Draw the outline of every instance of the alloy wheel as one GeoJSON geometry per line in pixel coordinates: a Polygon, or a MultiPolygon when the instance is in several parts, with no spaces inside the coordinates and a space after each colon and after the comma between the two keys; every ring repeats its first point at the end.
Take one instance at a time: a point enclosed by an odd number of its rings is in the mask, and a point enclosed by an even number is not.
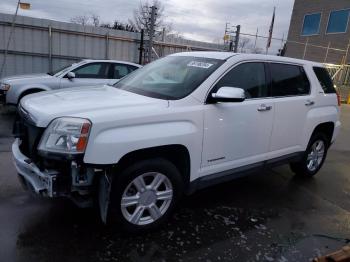
{"type": "Polygon", "coordinates": [[[307,167],[309,171],[314,172],[322,163],[325,153],[325,144],[323,140],[316,140],[312,146],[311,145],[310,151],[307,157],[307,167]]]}
{"type": "Polygon", "coordinates": [[[121,200],[121,211],[125,219],[130,223],[137,225],[145,225],[153,223],[164,215],[168,209],[173,199],[173,187],[171,182],[166,175],[156,172],[148,172],[138,176],[131,181],[124,191],[121,200]]]}

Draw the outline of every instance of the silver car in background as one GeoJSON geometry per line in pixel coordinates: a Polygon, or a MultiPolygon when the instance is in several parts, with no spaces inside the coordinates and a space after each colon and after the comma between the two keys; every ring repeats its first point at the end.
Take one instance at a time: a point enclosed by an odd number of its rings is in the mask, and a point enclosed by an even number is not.
{"type": "Polygon", "coordinates": [[[26,95],[38,92],[64,88],[83,86],[89,86],[105,84],[113,84],[123,77],[142,66],[133,63],[111,60],[83,60],[52,72],[41,74],[33,74],[12,76],[0,79],[0,95],[7,104],[17,105],[21,98],[26,95]]]}

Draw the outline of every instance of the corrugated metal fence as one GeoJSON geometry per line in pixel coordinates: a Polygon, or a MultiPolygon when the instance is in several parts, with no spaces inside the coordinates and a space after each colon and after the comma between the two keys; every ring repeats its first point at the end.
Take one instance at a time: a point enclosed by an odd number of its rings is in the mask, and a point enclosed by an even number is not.
{"type": "MultiPolygon", "coordinates": [[[[140,33],[122,31],[90,26],[84,26],[75,24],[21,16],[18,16],[12,37],[4,70],[3,76],[26,73],[47,72],[84,58],[97,59],[111,59],[128,61],[137,63],[139,59],[140,33]]],[[[158,54],[162,56],[173,53],[191,50],[223,50],[222,46],[210,43],[188,40],[180,38],[166,38],[165,41],[156,41],[154,45],[158,54]]],[[[4,60],[4,56],[7,40],[9,36],[11,28],[12,15],[0,13],[0,66],[4,60]]]]}

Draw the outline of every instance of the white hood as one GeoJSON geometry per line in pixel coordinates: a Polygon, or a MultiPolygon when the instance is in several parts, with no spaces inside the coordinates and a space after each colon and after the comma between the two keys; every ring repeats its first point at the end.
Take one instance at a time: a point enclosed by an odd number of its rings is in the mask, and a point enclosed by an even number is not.
{"type": "Polygon", "coordinates": [[[17,83],[18,81],[39,80],[40,80],[48,78],[52,78],[52,76],[48,74],[42,73],[38,74],[31,74],[17,75],[6,77],[0,80],[2,82],[7,83],[11,83],[15,81],[17,83]]]}
{"type": "Polygon", "coordinates": [[[168,106],[168,101],[148,97],[139,95],[118,89],[111,86],[98,86],[96,87],[80,87],[54,91],[42,92],[26,96],[21,101],[21,105],[30,115],[35,122],[37,126],[46,127],[54,118],[66,116],[78,116],[80,115],[89,118],[89,113],[91,113],[91,117],[95,116],[97,111],[105,111],[115,110],[115,115],[122,109],[134,107],[136,111],[146,107],[144,106],[160,107],[164,108],[168,106]]]}

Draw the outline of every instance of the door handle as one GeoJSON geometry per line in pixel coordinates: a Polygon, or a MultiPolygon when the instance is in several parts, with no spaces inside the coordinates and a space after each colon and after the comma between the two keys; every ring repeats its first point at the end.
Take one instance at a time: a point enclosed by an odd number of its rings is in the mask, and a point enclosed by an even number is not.
{"type": "Polygon", "coordinates": [[[257,110],[260,112],[267,111],[271,110],[272,108],[272,106],[266,106],[265,104],[261,104],[258,108],[257,110]]]}
{"type": "Polygon", "coordinates": [[[315,104],[315,102],[311,100],[307,100],[305,104],[305,106],[311,106],[315,104]]]}

